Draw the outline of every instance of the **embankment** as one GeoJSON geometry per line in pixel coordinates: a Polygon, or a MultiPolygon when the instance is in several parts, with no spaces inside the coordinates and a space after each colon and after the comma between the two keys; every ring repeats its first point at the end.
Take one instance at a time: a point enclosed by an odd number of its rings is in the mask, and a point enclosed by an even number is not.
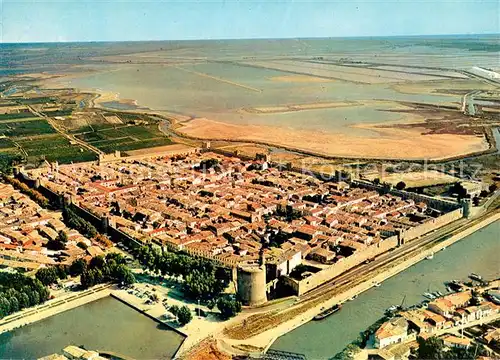
{"type": "Polygon", "coordinates": [[[401,272],[424,259],[431,254],[451,245],[494,222],[500,220],[500,211],[493,214],[482,219],[476,222],[463,227],[460,232],[452,235],[442,241],[435,243],[417,254],[401,258],[399,262],[394,264],[390,267],[383,270],[369,279],[340,294],[334,295],[325,302],[319,304],[309,309],[293,319],[284,323],[280,324],[269,330],[243,341],[242,340],[224,339],[225,343],[232,346],[247,345],[265,349],[269,348],[277,338],[291,331],[309,321],[320,312],[322,308],[334,306],[334,304],[341,303],[373,287],[375,283],[379,283],[401,272]]]}
{"type": "Polygon", "coordinates": [[[0,323],[0,334],[38,321],[72,309],[79,306],[95,301],[110,295],[111,291],[110,284],[105,285],[100,285],[95,288],[89,289],[77,294],[72,294],[68,296],[54,299],[34,308],[29,308],[19,313],[14,314],[3,319],[0,323]]]}

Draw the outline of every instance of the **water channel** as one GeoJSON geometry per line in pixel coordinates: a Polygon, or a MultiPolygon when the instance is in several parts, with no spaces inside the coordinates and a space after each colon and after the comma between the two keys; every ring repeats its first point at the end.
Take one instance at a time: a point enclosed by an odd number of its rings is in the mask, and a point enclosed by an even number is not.
{"type": "Polygon", "coordinates": [[[425,260],[413,266],[396,276],[385,281],[380,287],[370,289],[352,301],[345,303],[341,311],[321,321],[312,321],[277,339],[272,348],[305,354],[309,360],[331,358],[353,340],[364,330],[384,315],[384,311],[391,306],[400,304],[405,295],[405,305],[410,305],[420,302],[425,299],[422,294],[428,291],[438,291],[445,292],[444,282],[453,279],[459,279],[466,280],[468,275],[472,272],[480,274],[487,279],[500,277],[500,263],[498,259],[500,252],[500,222],[496,222],[458,242],[446,249],[435,254],[433,260],[425,260]]]}

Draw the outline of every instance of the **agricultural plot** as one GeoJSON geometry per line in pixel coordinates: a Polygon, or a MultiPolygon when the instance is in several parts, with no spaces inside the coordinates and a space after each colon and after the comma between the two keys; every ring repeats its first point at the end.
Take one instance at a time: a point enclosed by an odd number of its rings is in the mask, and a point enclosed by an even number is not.
{"type": "Polygon", "coordinates": [[[32,120],[24,120],[16,121],[0,122],[0,135],[4,135],[10,137],[20,137],[40,135],[47,134],[55,133],[55,131],[46,120],[39,120],[36,119],[32,120]]]}
{"type": "Polygon", "coordinates": [[[35,116],[30,112],[20,112],[18,113],[14,113],[0,114],[0,122],[7,120],[20,119],[27,118],[31,118],[35,116]]]}
{"type": "Polygon", "coordinates": [[[107,153],[110,153],[116,150],[123,151],[154,147],[159,146],[168,145],[172,143],[171,140],[158,130],[155,124],[142,126],[126,126],[109,128],[104,128],[97,131],[84,133],[76,136],[81,140],[85,141],[94,146],[107,153]]]}
{"type": "Polygon", "coordinates": [[[18,140],[17,142],[27,154],[29,161],[42,160],[44,159],[48,161],[57,161],[60,163],[66,163],[88,161],[95,160],[95,154],[85,149],[80,148],[78,145],[74,145],[69,142],[69,140],[61,135],[58,134],[34,139],[27,138],[22,140],[18,140]]]}

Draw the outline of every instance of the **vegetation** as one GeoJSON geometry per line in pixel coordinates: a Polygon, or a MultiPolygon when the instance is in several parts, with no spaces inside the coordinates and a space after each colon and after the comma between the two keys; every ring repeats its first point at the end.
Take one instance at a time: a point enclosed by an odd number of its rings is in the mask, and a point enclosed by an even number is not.
{"type": "Polygon", "coordinates": [[[183,326],[190,322],[192,320],[192,316],[191,312],[187,306],[183,306],[179,308],[179,309],[176,316],[177,316],[177,320],[181,326],[183,326]]]}
{"type": "Polygon", "coordinates": [[[360,351],[360,347],[354,344],[349,344],[340,352],[333,357],[332,360],[351,360],[355,359],[355,355],[360,351]]]}
{"type": "Polygon", "coordinates": [[[63,211],[63,219],[66,225],[72,228],[78,230],[82,234],[89,238],[94,238],[98,236],[98,233],[95,227],[89,222],[85,220],[79,216],[72,210],[67,206],[63,211]]]}
{"type": "Polygon", "coordinates": [[[137,258],[141,264],[154,273],[159,273],[164,276],[167,275],[175,277],[181,277],[184,281],[184,292],[190,297],[198,300],[207,301],[217,298],[227,285],[229,281],[229,274],[226,269],[214,266],[212,262],[199,258],[195,258],[183,253],[179,253],[167,252],[161,253],[150,246],[143,246],[137,250],[137,258]]]}
{"type": "Polygon", "coordinates": [[[396,189],[399,190],[404,190],[406,187],[406,183],[402,181],[398,182],[396,185],[396,189]]]}
{"type": "Polygon", "coordinates": [[[34,306],[45,302],[49,297],[49,291],[38,279],[29,277],[16,273],[15,274],[3,272],[0,275],[0,319],[8,315],[28,307],[34,306]]]}
{"type": "Polygon", "coordinates": [[[49,204],[49,200],[37,191],[28,187],[26,184],[14,178],[4,175],[2,178],[5,183],[11,184],[14,188],[18,190],[22,193],[30,197],[34,201],[38,203],[41,207],[47,207],[49,204]]]}
{"type": "Polygon", "coordinates": [[[56,132],[52,127],[46,120],[40,119],[34,118],[36,119],[23,119],[22,121],[18,121],[0,122],[0,133],[9,137],[22,137],[55,133],[56,132]]]}
{"type": "Polygon", "coordinates": [[[481,355],[487,355],[486,351],[482,345],[477,347],[477,350],[475,347],[467,349],[449,348],[445,346],[442,339],[435,337],[424,339],[420,337],[417,339],[418,345],[418,349],[415,354],[417,359],[473,359],[481,355]]]}
{"type": "Polygon", "coordinates": [[[54,266],[40,269],[36,272],[35,276],[42,284],[47,286],[58,282],[59,279],[65,280],[68,276],[68,268],[63,265],[54,266]]]}
{"type": "Polygon", "coordinates": [[[87,268],[87,262],[83,259],[77,259],[70,265],[69,270],[69,274],[74,277],[79,276],[83,274],[87,268]]]}
{"type": "Polygon", "coordinates": [[[78,138],[89,143],[107,153],[111,153],[116,150],[122,151],[133,150],[172,144],[171,140],[164,135],[155,125],[148,125],[126,126],[121,125],[111,127],[107,126],[99,130],[83,134],[77,135],[78,138]]]}
{"type": "Polygon", "coordinates": [[[222,297],[218,299],[217,303],[217,307],[221,313],[222,318],[227,319],[233,317],[238,313],[241,311],[241,304],[239,301],[225,297],[222,297]]]}
{"type": "Polygon", "coordinates": [[[27,112],[12,113],[0,114],[0,122],[5,120],[22,119],[26,118],[30,118],[34,117],[33,113],[26,111],[27,112]]]}
{"type": "Polygon", "coordinates": [[[33,138],[24,138],[16,141],[25,150],[28,155],[28,159],[33,162],[37,160],[57,161],[60,163],[66,163],[88,161],[95,160],[96,157],[94,153],[80,147],[76,145],[72,145],[67,138],[59,134],[53,134],[55,135],[33,138]]]}
{"type": "Polygon", "coordinates": [[[12,172],[13,165],[22,161],[22,156],[16,151],[13,152],[9,151],[7,152],[4,151],[0,152],[0,174],[11,174],[12,172]]]}
{"type": "Polygon", "coordinates": [[[132,272],[125,264],[125,258],[121,255],[117,253],[108,253],[106,257],[100,256],[94,257],[87,266],[82,266],[81,264],[73,266],[72,264],[73,269],[76,273],[81,271],[81,285],[86,288],[105,282],[112,282],[125,285],[129,285],[135,283],[135,278],[132,272]]]}
{"type": "Polygon", "coordinates": [[[176,305],[171,305],[173,306],[170,306],[169,310],[177,319],[177,320],[181,326],[183,326],[190,322],[192,320],[192,316],[191,312],[187,306],[184,306],[180,307],[176,305]]]}

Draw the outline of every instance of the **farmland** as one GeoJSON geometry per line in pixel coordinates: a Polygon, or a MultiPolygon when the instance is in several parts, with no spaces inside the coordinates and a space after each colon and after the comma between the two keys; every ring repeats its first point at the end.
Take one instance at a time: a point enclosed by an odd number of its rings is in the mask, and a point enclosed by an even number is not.
{"type": "Polygon", "coordinates": [[[156,125],[129,125],[127,126],[118,126],[114,127],[104,126],[97,127],[93,126],[95,131],[91,132],[86,132],[76,135],[77,138],[90,144],[107,153],[110,153],[116,150],[123,151],[140,149],[166,145],[173,143],[158,130],[156,125]]]}

